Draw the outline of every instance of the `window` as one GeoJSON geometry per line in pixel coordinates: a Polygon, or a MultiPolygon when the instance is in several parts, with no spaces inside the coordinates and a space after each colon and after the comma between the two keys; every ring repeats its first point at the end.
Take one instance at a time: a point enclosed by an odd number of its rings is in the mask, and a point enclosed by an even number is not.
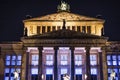
{"type": "Polygon", "coordinates": [[[6,55],[5,60],[5,72],[4,70],[5,75],[4,79],[7,80],[13,80],[14,78],[14,71],[17,71],[19,74],[18,80],[20,80],[21,67],[21,63],[22,57],[21,55],[6,55]]]}
{"type": "Polygon", "coordinates": [[[75,65],[82,65],[82,55],[75,55],[75,65]]]}
{"type": "Polygon", "coordinates": [[[46,65],[53,65],[53,55],[46,55],[46,65]]]}
{"type": "Polygon", "coordinates": [[[67,73],[67,69],[61,69],[61,74],[66,74],[67,73]]]}
{"type": "Polygon", "coordinates": [[[33,54],[35,55],[32,55],[32,58],[31,65],[35,65],[34,66],[38,65],[39,56],[37,54],[33,54]]]}
{"type": "Polygon", "coordinates": [[[53,74],[53,69],[51,68],[47,68],[46,70],[46,74],[53,74]]]}
{"type": "Polygon", "coordinates": [[[45,26],[42,26],[42,33],[45,33],[45,26]]]}
{"type": "Polygon", "coordinates": [[[108,80],[112,79],[111,78],[110,76],[113,70],[115,73],[115,80],[120,80],[120,66],[119,68],[120,64],[120,54],[109,54],[107,55],[107,59],[108,73],[108,80]]]}
{"type": "Polygon", "coordinates": [[[82,33],[86,33],[86,27],[84,26],[82,26],[82,33]]]}
{"type": "Polygon", "coordinates": [[[21,55],[16,55],[18,56],[14,55],[10,56],[12,55],[6,55],[6,64],[5,62],[6,66],[16,66],[14,65],[20,66],[21,64],[21,55]]]}
{"type": "Polygon", "coordinates": [[[91,26],[87,26],[87,33],[89,33],[90,35],[91,31],[91,26]]]}
{"type": "Polygon", "coordinates": [[[120,65],[120,55],[107,55],[107,65],[115,66],[116,65],[120,65]]]}
{"type": "Polygon", "coordinates": [[[72,26],[72,30],[75,31],[75,26],[72,26]]]}
{"type": "Polygon", "coordinates": [[[57,30],[55,28],[57,27],[53,26],[52,28],[52,32],[53,31],[57,30]]]}
{"type": "Polygon", "coordinates": [[[60,30],[60,26],[57,26],[57,30],[60,30]]]}
{"type": "Polygon", "coordinates": [[[80,32],[81,30],[80,31],[80,26],[77,26],[77,31],[80,32]]]}
{"type": "Polygon", "coordinates": [[[47,32],[50,32],[50,26],[47,26],[47,32]]]}
{"type": "Polygon", "coordinates": [[[31,70],[31,74],[36,75],[34,74],[38,74],[38,68],[32,68],[31,70]]]}
{"type": "Polygon", "coordinates": [[[97,75],[97,69],[95,68],[91,68],[91,74],[93,75],[97,75]]]}
{"type": "Polygon", "coordinates": [[[40,26],[37,26],[37,34],[40,34],[40,26]]]}
{"type": "Polygon", "coordinates": [[[76,68],[75,70],[75,74],[80,75],[78,74],[82,74],[82,69],[80,68],[76,68]]]}
{"type": "Polygon", "coordinates": [[[70,26],[67,26],[67,29],[70,30],[70,26]]]}
{"type": "Polygon", "coordinates": [[[67,56],[67,55],[61,55],[61,65],[67,65],[67,59],[68,61],[67,56]]]}
{"type": "Polygon", "coordinates": [[[97,55],[90,55],[90,64],[93,65],[97,65],[97,55]]]}

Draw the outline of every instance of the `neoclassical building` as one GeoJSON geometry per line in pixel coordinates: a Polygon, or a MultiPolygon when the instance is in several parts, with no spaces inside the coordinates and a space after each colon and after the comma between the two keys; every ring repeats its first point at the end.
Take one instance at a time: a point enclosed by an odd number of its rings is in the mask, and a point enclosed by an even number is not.
{"type": "Polygon", "coordinates": [[[70,78],[70,80],[110,80],[112,71],[116,72],[114,76],[116,80],[120,80],[120,42],[118,41],[109,41],[108,37],[104,37],[102,34],[102,28],[103,30],[105,20],[81,15],[72,13],[70,11],[70,7],[67,3],[63,2],[61,2],[61,3],[58,7],[58,11],[55,13],[39,17],[26,19],[27,20],[23,20],[24,26],[24,35],[19,42],[4,42],[0,43],[0,79],[3,80],[13,80],[14,78],[14,71],[17,71],[19,74],[18,80],[63,80],[64,75],[67,74],[70,78]]]}

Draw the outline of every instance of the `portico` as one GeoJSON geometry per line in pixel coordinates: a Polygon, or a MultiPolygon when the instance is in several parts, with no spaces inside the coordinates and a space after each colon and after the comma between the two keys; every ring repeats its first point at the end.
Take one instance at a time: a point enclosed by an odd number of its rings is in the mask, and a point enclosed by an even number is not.
{"type": "MultiPolygon", "coordinates": [[[[28,66],[29,68],[27,73],[26,74],[30,76],[26,77],[26,79],[32,80],[36,79],[41,80],[63,80],[63,75],[67,73],[70,77],[71,80],[86,80],[85,77],[86,74],[88,80],[93,80],[93,78],[97,80],[101,80],[101,72],[102,66],[99,65],[102,64],[100,56],[103,55],[102,51],[102,47],[106,46],[104,44],[107,40],[107,38],[98,36],[94,36],[89,34],[83,35],[79,35],[83,33],[73,31],[65,29],[61,29],[63,30],[53,31],[55,32],[50,32],[48,36],[46,32],[46,34],[44,34],[37,36],[27,37],[23,37],[22,40],[24,42],[24,46],[26,47],[28,56],[29,54],[29,58],[26,59],[29,60],[27,64],[29,64],[28,66]],[[69,33],[74,34],[74,36],[69,35],[69,33]],[[57,36],[59,35],[65,35],[63,36],[57,36]],[[87,39],[90,38],[90,41],[87,39]],[[78,33],[80,34],[78,35],[77,35],[78,33]],[[71,39],[72,38],[74,39],[71,39]]],[[[104,73],[103,71],[102,73],[104,73]]]]}

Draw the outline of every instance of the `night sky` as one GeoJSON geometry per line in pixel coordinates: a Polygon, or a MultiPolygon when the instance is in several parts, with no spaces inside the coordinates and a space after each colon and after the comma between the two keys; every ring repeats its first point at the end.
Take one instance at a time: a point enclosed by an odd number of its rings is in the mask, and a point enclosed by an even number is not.
{"type": "MultiPolygon", "coordinates": [[[[0,3],[0,41],[20,41],[20,37],[24,36],[23,35],[23,20],[26,19],[26,15],[31,15],[32,17],[36,17],[45,15],[57,12],[57,5],[60,4],[61,1],[59,0],[23,0],[1,0],[0,3]]],[[[96,17],[96,15],[102,15],[101,18],[105,20],[105,25],[104,23],[105,31],[105,35],[103,36],[109,37],[109,40],[112,41],[120,41],[120,7],[119,9],[120,4],[119,4],[118,0],[111,0],[113,1],[107,0],[63,0],[70,4],[70,10],[72,13],[76,13],[82,15],[93,17],[96,17]]]]}

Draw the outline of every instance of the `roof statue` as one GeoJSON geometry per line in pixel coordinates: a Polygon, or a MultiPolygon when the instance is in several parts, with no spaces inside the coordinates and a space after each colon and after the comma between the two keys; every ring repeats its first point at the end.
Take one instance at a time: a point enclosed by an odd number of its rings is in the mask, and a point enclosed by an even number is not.
{"type": "Polygon", "coordinates": [[[70,7],[69,4],[65,3],[67,2],[61,1],[61,3],[62,4],[58,5],[57,10],[58,8],[58,12],[66,11],[69,12],[70,11],[70,7]]]}

